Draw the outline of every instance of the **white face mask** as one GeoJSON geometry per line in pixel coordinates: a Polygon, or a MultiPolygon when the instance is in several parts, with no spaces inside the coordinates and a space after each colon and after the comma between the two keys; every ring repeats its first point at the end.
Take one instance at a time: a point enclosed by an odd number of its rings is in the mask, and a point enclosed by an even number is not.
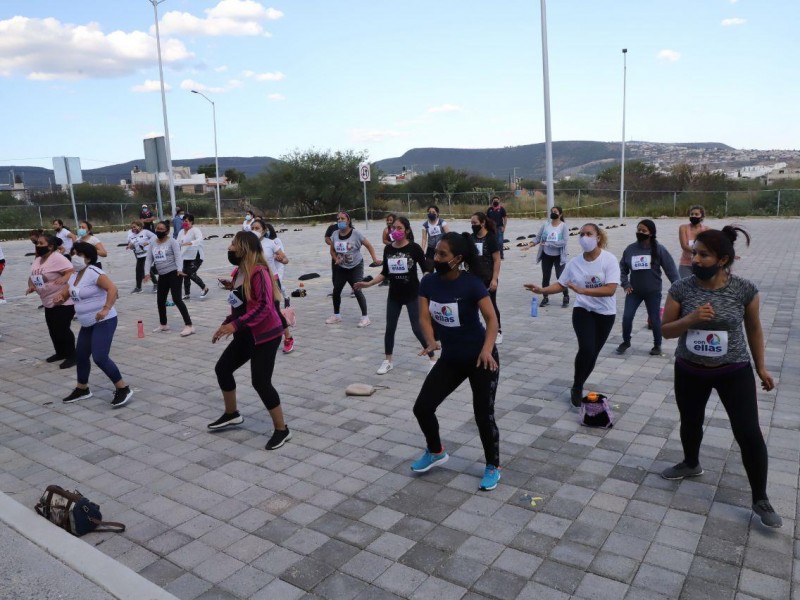
{"type": "Polygon", "coordinates": [[[80,272],[86,268],[87,266],[85,259],[78,255],[71,256],[71,261],[74,269],[76,272],[80,272]]]}
{"type": "Polygon", "coordinates": [[[584,236],[579,238],[579,243],[581,247],[584,252],[589,253],[593,251],[597,248],[597,238],[595,237],[584,236]]]}

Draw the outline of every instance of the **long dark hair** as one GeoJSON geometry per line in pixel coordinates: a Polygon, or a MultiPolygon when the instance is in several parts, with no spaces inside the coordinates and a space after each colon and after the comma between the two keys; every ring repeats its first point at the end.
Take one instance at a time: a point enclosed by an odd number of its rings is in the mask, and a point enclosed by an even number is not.
{"type": "Polygon", "coordinates": [[[650,233],[651,261],[651,265],[655,265],[657,261],[658,255],[658,243],[656,237],[656,225],[652,220],[648,219],[643,219],[637,225],[644,225],[648,229],[650,233]]]}
{"type": "Polygon", "coordinates": [[[698,234],[695,239],[695,243],[700,242],[712,253],[719,258],[727,257],[728,260],[724,267],[729,272],[736,258],[734,244],[738,237],[739,232],[746,238],[746,245],[749,246],[751,238],[747,231],[738,226],[732,225],[726,225],[721,230],[709,229],[698,234]]]}
{"type": "Polygon", "coordinates": [[[408,219],[403,216],[395,217],[394,222],[400,222],[404,227],[406,231],[406,239],[413,244],[414,240],[415,242],[412,228],[410,223],[408,219]]]}
{"type": "Polygon", "coordinates": [[[559,216],[559,220],[563,223],[565,223],[564,215],[562,207],[555,205],[554,205],[551,210],[555,208],[558,212],[559,216]]]}
{"type": "Polygon", "coordinates": [[[497,231],[496,225],[494,221],[488,218],[486,214],[482,212],[476,212],[471,215],[477,217],[482,226],[485,227],[488,232],[496,235],[497,231]]]}
{"type": "Polygon", "coordinates": [[[477,252],[477,248],[471,239],[469,233],[465,232],[460,233],[452,232],[444,234],[439,243],[446,242],[454,256],[462,255],[463,263],[467,271],[477,276],[483,280],[486,279],[486,268],[477,252]]]}

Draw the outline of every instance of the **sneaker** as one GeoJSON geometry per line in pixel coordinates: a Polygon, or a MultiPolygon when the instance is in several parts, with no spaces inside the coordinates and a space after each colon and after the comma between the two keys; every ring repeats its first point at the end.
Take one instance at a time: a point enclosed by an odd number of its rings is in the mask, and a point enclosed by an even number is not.
{"type": "Polygon", "coordinates": [[[341,323],[342,321],[341,317],[337,315],[333,315],[326,319],[325,324],[334,324],[341,323]]]}
{"type": "Polygon", "coordinates": [[[501,477],[500,468],[490,464],[487,464],[479,489],[483,491],[489,491],[496,488],[501,477]]]}
{"type": "Polygon", "coordinates": [[[443,450],[438,454],[434,454],[426,449],[424,454],[416,461],[411,464],[411,470],[419,473],[426,472],[435,466],[444,464],[449,459],[449,455],[443,450]]]}
{"type": "Polygon", "coordinates": [[[582,401],[583,397],[582,390],[574,387],[570,389],[570,398],[572,406],[577,408],[581,406],[582,401]]]}
{"type": "Polygon", "coordinates": [[[165,304],[168,307],[174,307],[175,305],[175,303],[171,300],[167,300],[165,304]]]}
{"type": "Polygon", "coordinates": [[[58,354],[53,354],[45,359],[45,362],[49,363],[53,363],[62,360],[64,357],[58,354]]]}
{"type": "Polygon", "coordinates": [[[503,336],[502,332],[498,332],[497,336],[496,337],[495,345],[501,345],[503,341],[503,336]]]}
{"type": "Polygon", "coordinates": [[[187,293],[183,295],[183,300],[190,300],[190,296],[191,297],[189,293],[187,293]]]}
{"type": "Polygon", "coordinates": [[[131,397],[132,397],[133,393],[129,386],[122,388],[118,388],[115,390],[114,397],[111,403],[113,408],[118,408],[126,404],[131,397]]]}
{"type": "Polygon", "coordinates": [[[699,464],[695,467],[690,467],[683,461],[675,465],[664,470],[661,474],[662,478],[669,480],[681,480],[687,477],[694,477],[702,475],[704,472],[702,468],[699,464]]]}
{"type": "Polygon", "coordinates": [[[627,342],[623,341],[616,349],[616,353],[621,355],[625,353],[630,347],[631,346],[630,342],[627,342]]]}
{"type": "Polygon", "coordinates": [[[265,446],[265,450],[274,450],[279,448],[283,446],[286,442],[290,440],[292,436],[291,432],[287,426],[285,430],[275,430],[272,435],[270,439],[265,446]]]}
{"type": "Polygon", "coordinates": [[[68,358],[63,361],[59,366],[60,369],[66,369],[74,367],[76,364],[76,362],[74,358],[68,358]]]}
{"type": "Polygon", "coordinates": [[[358,324],[358,328],[363,328],[368,326],[372,323],[368,317],[362,317],[358,324]]]}
{"type": "Polygon", "coordinates": [[[649,354],[653,356],[660,356],[662,352],[661,350],[661,346],[655,346],[650,350],[649,354]]]}
{"type": "Polygon", "coordinates": [[[229,414],[225,413],[217,420],[207,425],[208,430],[218,430],[243,423],[243,418],[238,411],[229,414]]]}
{"type": "Polygon", "coordinates": [[[135,287],[131,292],[131,294],[138,294],[142,292],[142,289],[139,287],[135,287]]]}
{"type": "Polygon", "coordinates": [[[539,303],[539,306],[542,307],[547,306],[549,303],[549,298],[546,296],[545,295],[539,303]]]}
{"type": "Polygon", "coordinates": [[[377,374],[382,375],[393,369],[393,365],[390,361],[386,360],[384,360],[376,372],[377,374]]]}
{"type": "Polygon", "coordinates": [[[294,345],[294,337],[290,337],[292,338],[284,339],[283,346],[283,350],[282,350],[284,354],[287,354],[292,352],[294,345]]]}
{"type": "Polygon", "coordinates": [[[569,296],[565,296],[562,301],[562,308],[570,307],[569,306],[570,301],[569,296]]]}
{"type": "Polygon", "coordinates": [[[7,300],[3,298],[0,298],[0,304],[6,304],[7,302],[7,300]]]}
{"type": "Polygon", "coordinates": [[[37,308],[41,310],[42,309],[44,309],[44,306],[43,305],[39,305],[37,308]]]}
{"type": "Polygon", "coordinates": [[[169,332],[171,328],[167,325],[160,325],[151,331],[154,333],[169,332]]]}
{"type": "Polygon", "coordinates": [[[83,389],[75,387],[71,394],[61,400],[64,403],[72,403],[81,400],[91,398],[93,394],[88,388],[83,389]]]}
{"type": "Polygon", "coordinates": [[[182,337],[187,337],[194,334],[195,332],[195,328],[191,325],[186,325],[182,330],[180,333],[181,338],[182,337]]]}
{"type": "Polygon", "coordinates": [[[206,287],[201,294],[200,298],[204,298],[209,294],[210,290],[208,287],[206,287]]]}
{"type": "Polygon", "coordinates": [[[352,291],[350,294],[350,298],[355,298],[356,296],[355,291],[352,291]]]}
{"type": "Polygon", "coordinates": [[[753,504],[752,508],[755,514],[760,517],[762,525],[773,528],[780,528],[782,525],[782,519],[774,510],[770,503],[766,498],[753,504]]]}
{"type": "Polygon", "coordinates": [[[152,293],[157,293],[158,289],[158,288],[157,284],[153,284],[152,289],[152,293]]]}

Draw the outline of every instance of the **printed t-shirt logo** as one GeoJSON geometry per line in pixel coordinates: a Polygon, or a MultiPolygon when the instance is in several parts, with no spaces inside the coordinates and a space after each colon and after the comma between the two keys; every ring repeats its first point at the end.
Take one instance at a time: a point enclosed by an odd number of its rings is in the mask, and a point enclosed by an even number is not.
{"type": "Polygon", "coordinates": [[[728,340],[728,331],[720,331],[696,330],[691,329],[687,331],[686,346],[689,351],[699,356],[714,357],[720,357],[727,354],[728,340]]]}
{"type": "Polygon", "coordinates": [[[651,255],[639,255],[637,256],[633,256],[631,260],[632,264],[632,270],[645,270],[650,269],[651,265],[651,255]]]}
{"type": "Polygon", "coordinates": [[[430,237],[434,237],[438,236],[442,234],[442,230],[440,226],[438,225],[429,225],[428,230],[430,237]]]}
{"type": "Polygon", "coordinates": [[[167,261],[166,252],[164,249],[158,248],[154,248],[153,253],[154,261],[159,263],[167,261]]]}
{"type": "Polygon", "coordinates": [[[601,275],[592,275],[583,282],[585,283],[584,287],[589,288],[597,288],[601,287],[605,284],[601,275]]]}
{"type": "Polygon", "coordinates": [[[439,303],[431,301],[429,305],[429,311],[434,321],[439,324],[446,327],[459,327],[460,325],[458,306],[457,302],[451,303],[439,303]]]}
{"type": "Polygon", "coordinates": [[[390,274],[405,274],[409,272],[409,259],[404,257],[397,257],[393,258],[390,258],[387,260],[388,264],[388,270],[390,274]]]}
{"type": "Polygon", "coordinates": [[[336,253],[343,254],[347,253],[350,249],[348,242],[344,241],[335,241],[334,244],[334,248],[336,253]]]}
{"type": "Polygon", "coordinates": [[[474,242],[478,256],[483,256],[483,252],[484,244],[483,242],[474,242]]]}
{"type": "Polygon", "coordinates": [[[557,230],[552,230],[547,234],[546,241],[551,242],[555,242],[559,240],[559,234],[557,230]]]}

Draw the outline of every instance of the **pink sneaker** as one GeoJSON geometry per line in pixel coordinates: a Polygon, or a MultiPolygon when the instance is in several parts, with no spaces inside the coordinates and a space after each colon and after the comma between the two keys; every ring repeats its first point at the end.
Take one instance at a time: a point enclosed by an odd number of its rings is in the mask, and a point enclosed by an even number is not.
{"type": "Polygon", "coordinates": [[[282,350],[284,354],[287,354],[292,352],[294,345],[294,338],[292,337],[293,338],[284,339],[283,346],[283,350],[282,350]]]}

